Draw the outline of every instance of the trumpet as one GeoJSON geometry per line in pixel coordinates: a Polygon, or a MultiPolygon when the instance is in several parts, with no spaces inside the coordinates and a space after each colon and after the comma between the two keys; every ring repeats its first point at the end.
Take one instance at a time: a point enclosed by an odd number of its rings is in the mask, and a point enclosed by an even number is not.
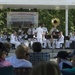
{"type": "Polygon", "coordinates": [[[54,18],[51,20],[52,26],[53,24],[55,28],[56,27],[60,24],[60,22],[59,18],[54,18]]]}

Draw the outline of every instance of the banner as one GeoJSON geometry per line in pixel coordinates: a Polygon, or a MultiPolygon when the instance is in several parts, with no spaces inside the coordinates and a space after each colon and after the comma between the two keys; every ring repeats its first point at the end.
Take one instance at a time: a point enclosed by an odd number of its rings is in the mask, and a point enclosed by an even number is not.
{"type": "Polygon", "coordinates": [[[8,12],[7,15],[7,27],[29,27],[31,23],[35,25],[33,26],[36,27],[38,26],[38,12],[8,12]]]}

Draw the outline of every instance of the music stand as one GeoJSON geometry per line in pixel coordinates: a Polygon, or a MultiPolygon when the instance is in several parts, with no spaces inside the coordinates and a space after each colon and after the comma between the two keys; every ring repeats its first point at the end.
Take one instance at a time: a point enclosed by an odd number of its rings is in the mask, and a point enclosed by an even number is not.
{"type": "Polygon", "coordinates": [[[70,37],[69,36],[65,36],[64,40],[65,39],[66,40],[70,40],[70,37]]]}
{"type": "Polygon", "coordinates": [[[55,32],[56,35],[60,34],[58,33],[60,32],[55,32]]]}
{"type": "Polygon", "coordinates": [[[57,35],[53,35],[53,39],[58,39],[60,37],[57,35]]]}
{"type": "Polygon", "coordinates": [[[51,37],[51,35],[45,35],[46,40],[47,39],[50,39],[51,37]]]}
{"type": "Polygon", "coordinates": [[[27,35],[29,36],[27,37],[32,39],[33,37],[33,35],[27,35]]]}
{"type": "Polygon", "coordinates": [[[28,36],[27,38],[23,38],[26,40],[28,40],[28,36]]]}
{"type": "Polygon", "coordinates": [[[26,37],[23,36],[22,39],[27,40],[28,40],[28,36],[26,37]]]}

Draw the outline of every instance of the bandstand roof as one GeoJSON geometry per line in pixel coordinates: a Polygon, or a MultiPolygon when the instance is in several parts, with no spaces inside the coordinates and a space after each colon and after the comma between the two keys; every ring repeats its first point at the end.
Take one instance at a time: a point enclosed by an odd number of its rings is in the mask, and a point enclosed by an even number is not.
{"type": "Polygon", "coordinates": [[[70,9],[75,8],[75,0],[0,0],[0,8],[18,8],[31,9],[37,8],[38,9],[64,9],[66,8],[70,9]]]}

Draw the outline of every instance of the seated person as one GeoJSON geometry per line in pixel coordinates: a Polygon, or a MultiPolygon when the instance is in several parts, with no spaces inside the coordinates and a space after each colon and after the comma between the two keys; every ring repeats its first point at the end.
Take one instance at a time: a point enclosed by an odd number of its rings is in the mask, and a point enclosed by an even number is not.
{"type": "Polygon", "coordinates": [[[9,62],[5,60],[6,55],[8,51],[4,45],[4,44],[0,42],[0,75],[6,75],[7,72],[7,75],[13,75],[14,73],[13,68],[9,62]],[[7,69],[11,68],[10,69],[10,70],[7,69]]]}
{"type": "Polygon", "coordinates": [[[5,60],[6,55],[8,51],[4,45],[4,44],[0,42],[0,67],[8,66],[12,66],[11,65],[8,61],[5,60]]]}
{"type": "Polygon", "coordinates": [[[60,70],[57,64],[53,62],[42,62],[38,64],[32,69],[32,70],[30,74],[31,75],[60,75],[60,73],[61,75],[60,70]]]}
{"type": "Polygon", "coordinates": [[[32,64],[29,60],[28,62],[29,53],[27,52],[29,52],[29,48],[26,46],[22,44],[18,46],[17,47],[15,53],[15,55],[7,58],[5,59],[8,61],[12,64],[12,66],[16,68],[17,67],[31,67],[32,69],[32,64]]]}
{"type": "Polygon", "coordinates": [[[61,73],[64,75],[75,75],[75,72],[72,72],[72,70],[75,71],[75,70],[71,69],[67,70],[69,69],[64,69],[60,71],[62,72],[61,73]]]}
{"type": "Polygon", "coordinates": [[[72,58],[72,64],[73,68],[69,68],[63,69],[61,71],[63,75],[75,75],[75,49],[72,54],[71,52],[72,58]]]}
{"type": "Polygon", "coordinates": [[[42,48],[41,47],[41,43],[39,42],[35,42],[34,44],[33,42],[32,49],[33,49],[33,53],[30,53],[30,60],[32,63],[34,67],[37,63],[44,61],[50,61],[50,54],[46,52],[41,52],[42,48]]]}
{"type": "Polygon", "coordinates": [[[71,40],[70,42],[70,36],[66,36],[64,37],[65,41],[65,47],[66,49],[70,48],[70,44],[71,40]]]}
{"type": "Polygon", "coordinates": [[[63,69],[66,68],[72,68],[72,64],[68,59],[68,53],[65,51],[59,51],[56,57],[57,57],[57,62],[61,71],[63,69]]]}
{"type": "Polygon", "coordinates": [[[10,51],[11,46],[9,42],[5,42],[3,43],[7,50],[7,57],[8,55],[8,54],[10,51]]]}
{"type": "Polygon", "coordinates": [[[64,36],[61,31],[60,31],[58,35],[59,38],[57,39],[56,44],[56,48],[61,48],[62,46],[60,45],[64,44],[64,36]]]}
{"type": "Polygon", "coordinates": [[[28,36],[28,38],[30,49],[32,47],[33,41],[33,36],[35,35],[35,31],[34,24],[30,23],[30,26],[27,32],[28,36]]]}
{"type": "Polygon", "coordinates": [[[71,49],[75,49],[75,32],[73,32],[72,36],[70,38],[70,45],[71,49]]]}
{"type": "Polygon", "coordinates": [[[21,44],[18,40],[17,36],[17,32],[15,31],[11,34],[10,39],[10,43],[15,45],[15,48],[17,48],[17,46],[21,44]]]}

